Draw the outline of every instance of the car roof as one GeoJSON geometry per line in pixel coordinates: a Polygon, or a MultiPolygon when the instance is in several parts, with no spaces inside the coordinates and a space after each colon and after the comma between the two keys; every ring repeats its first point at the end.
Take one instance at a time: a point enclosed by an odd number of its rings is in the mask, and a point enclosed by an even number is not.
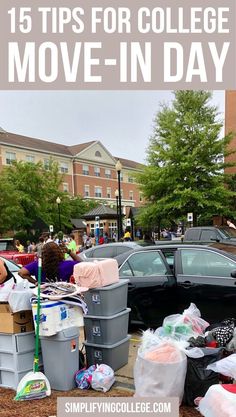
{"type": "Polygon", "coordinates": [[[136,242],[132,241],[126,241],[124,242],[117,242],[104,244],[95,246],[84,251],[83,252],[94,250],[94,249],[99,247],[99,248],[103,247],[104,248],[108,247],[127,246],[133,248],[140,247],[141,249],[141,245],[138,245],[136,242]]]}
{"type": "Polygon", "coordinates": [[[220,243],[216,242],[202,245],[203,244],[197,244],[193,242],[193,244],[189,243],[180,243],[182,242],[174,243],[172,245],[171,240],[167,246],[166,242],[165,244],[159,244],[151,246],[137,248],[130,251],[128,251],[122,254],[115,257],[117,261],[119,266],[125,261],[125,259],[133,253],[144,252],[142,251],[163,250],[168,250],[168,248],[175,250],[180,249],[178,248],[186,249],[184,248],[201,249],[207,249],[212,248],[216,253],[220,253],[225,254],[229,257],[235,260],[236,260],[236,246],[220,243]]]}

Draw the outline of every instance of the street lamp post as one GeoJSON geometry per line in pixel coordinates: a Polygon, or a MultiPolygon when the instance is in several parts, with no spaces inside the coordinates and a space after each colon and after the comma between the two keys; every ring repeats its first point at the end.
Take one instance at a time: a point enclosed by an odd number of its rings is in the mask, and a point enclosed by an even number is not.
{"type": "Polygon", "coordinates": [[[61,232],[61,217],[60,208],[61,200],[59,196],[58,196],[56,200],[56,202],[58,206],[58,210],[59,224],[59,229],[61,232]]]}
{"type": "Polygon", "coordinates": [[[119,221],[118,236],[118,240],[120,240],[123,234],[122,227],[122,220],[121,203],[121,181],[120,176],[122,168],[122,165],[119,159],[118,159],[115,167],[117,172],[118,182],[118,197],[119,203],[118,207],[119,215],[119,221]]]}
{"type": "Polygon", "coordinates": [[[119,196],[119,192],[117,188],[115,192],[116,204],[117,220],[117,237],[119,241],[120,232],[119,223],[119,204],[118,200],[119,196]]]}

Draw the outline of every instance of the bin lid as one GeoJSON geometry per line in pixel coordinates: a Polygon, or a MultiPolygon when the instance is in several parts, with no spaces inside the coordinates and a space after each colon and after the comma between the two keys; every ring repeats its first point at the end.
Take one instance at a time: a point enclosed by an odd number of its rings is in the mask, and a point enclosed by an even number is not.
{"type": "Polygon", "coordinates": [[[74,326],[62,330],[57,333],[57,334],[50,336],[40,336],[40,339],[55,340],[59,341],[63,341],[68,339],[75,338],[79,337],[80,331],[79,327],[74,326]]]}
{"type": "Polygon", "coordinates": [[[130,313],[131,309],[132,308],[127,308],[123,310],[122,311],[115,314],[111,316],[106,316],[90,315],[84,315],[84,320],[88,319],[101,320],[111,320],[115,318],[117,318],[123,315],[130,313]]]}
{"type": "Polygon", "coordinates": [[[119,346],[124,343],[129,341],[131,337],[132,336],[128,334],[127,337],[113,344],[109,345],[100,344],[96,344],[89,342],[87,342],[87,340],[84,342],[85,348],[86,346],[96,348],[112,349],[119,346]]]}
{"type": "Polygon", "coordinates": [[[106,291],[110,291],[108,290],[114,289],[121,286],[126,285],[128,284],[130,280],[128,279],[120,279],[119,282],[112,284],[107,285],[103,287],[100,287],[89,289],[89,292],[101,290],[106,291]]]}

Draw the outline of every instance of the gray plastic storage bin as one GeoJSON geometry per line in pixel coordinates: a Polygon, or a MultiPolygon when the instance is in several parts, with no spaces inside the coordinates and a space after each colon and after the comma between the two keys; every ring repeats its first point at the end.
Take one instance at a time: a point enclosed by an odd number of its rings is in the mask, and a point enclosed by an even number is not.
{"type": "Polygon", "coordinates": [[[109,344],[113,344],[127,337],[128,329],[130,307],[121,312],[114,315],[108,317],[104,316],[100,316],[88,315],[84,316],[84,322],[86,338],[87,342],[92,343],[105,345],[109,344]]]}
{"type": "MultiPolygon", "coordinates": [[[[32,367],[28,369],[20,372],[15,372],[11,370],[7,369],[0,369],[0,387],[6,388],[10,388],[16,390],[18,385],[21,380],[27,373],[32,372],[32,367]]],[[[43,367],[41,364],[39,367],[39,371],[43,371],[43,367]]]]}
{"type": "Polygon", "coordinates": [[[19,353],[30,351],[34,349],[35,343],[35,333],[34,331],[32,332],[14,334],[0,333],[0,352],[2,351],[6,352],[19,353]]]}
{"type": "MultiPolygon", "coordinates": [[[[16,389],[19,382],[24,375],[33,369],[33,365],[35,348],[35,332],[27,332],[29,333],[10,334],[4,333],[0,333],[0,386],[3,387],[16,389]]],[[[39,364],[42,368],[42,358],[40,354],[39,364]]]]}
{"type": "MultiPolygon", "coordinates": [[[[28,352],[18,353],[0,352],[0,369],[4,368],[14,372],[20,372],[28,369],[33,368],[34,356],[34,350],[32,350],[28,352]]],[[[42,364],[42,357],[40,353],[39,358],[39,363],[42,364]]]]}
{"type": "Polygon", "coordinates": [[[128,363],[129,349],[129,341],[131,336],[129,334],[126,338],[112,345],[107,345],[95,344],[84,342],[86,350],[87,367],[96,364],[107,364],[115,371],[119,369],[128,363]]]}
{"type": "Polygon", "coordinates": [[[72,328],[65,329],[52,336],[40,336],[44,368],[44,372],[50,383],[52,389],[66,391],[73,389],[76,386],[74,378],[75,373],[78,371],[79,363],[79,327],[70,327],[72,328]]]}
{"type": "Polygon", "coordinates": [[[88,308],[88,315],[104,316],[108,316],[113,315],[120,312],[126,308],[127,306],[128,282],[130,281],[127,279],[122,279],[117,283],[102,287],[91,289],[87,292],[84,295],[88,308]]]}

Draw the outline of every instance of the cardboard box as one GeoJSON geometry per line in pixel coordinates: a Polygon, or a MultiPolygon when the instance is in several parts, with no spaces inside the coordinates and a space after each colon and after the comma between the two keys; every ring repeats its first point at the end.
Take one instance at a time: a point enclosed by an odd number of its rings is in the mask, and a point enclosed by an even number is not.
{"type": "Polygon", "coordinates": [[[8,303],[0,303],[0,333],[8,333],[12,334],[17,333],[29,332],[34,330],[32,311],[29,310],[25,311],[21,311],[13,314],[8,303]]]}

